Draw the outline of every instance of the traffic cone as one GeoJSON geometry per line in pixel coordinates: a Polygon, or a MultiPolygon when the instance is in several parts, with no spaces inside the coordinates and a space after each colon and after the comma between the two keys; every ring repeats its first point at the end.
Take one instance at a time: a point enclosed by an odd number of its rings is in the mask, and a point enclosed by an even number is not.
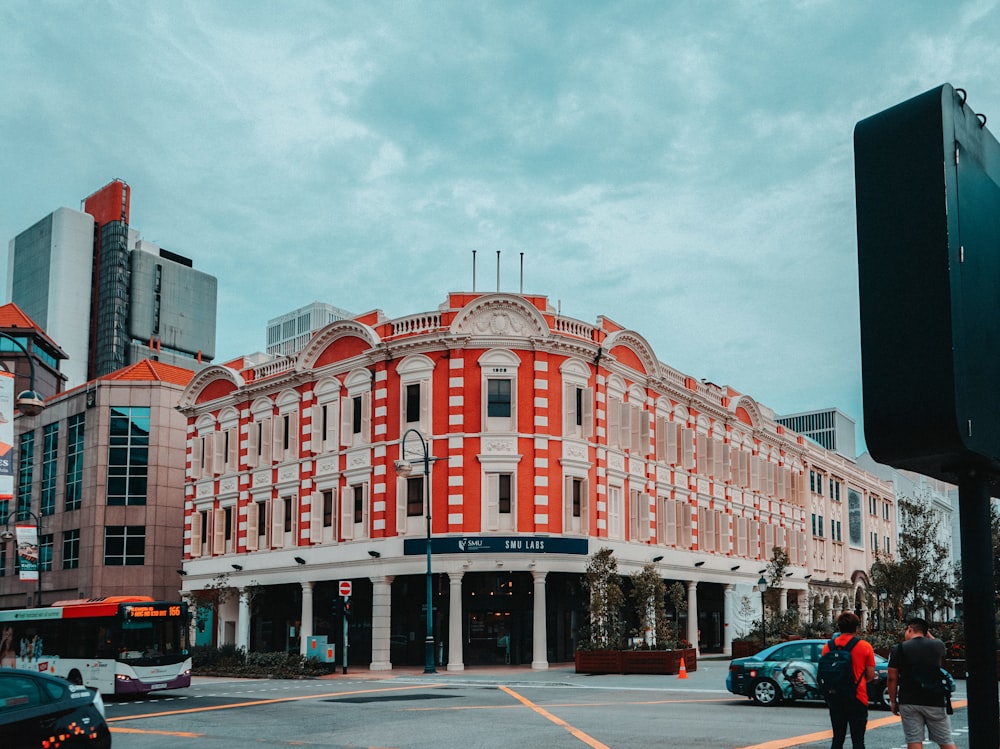
{"type": "Polygon", "coordinates": [[[678,679],[687,679],[688,677],[685,662],[683,656],[680,659],[679,666],[678,679]]]}

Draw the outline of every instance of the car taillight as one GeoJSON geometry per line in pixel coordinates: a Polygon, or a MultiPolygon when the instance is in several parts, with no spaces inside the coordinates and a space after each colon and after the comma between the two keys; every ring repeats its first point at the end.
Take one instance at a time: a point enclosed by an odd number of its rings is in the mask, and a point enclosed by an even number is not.
{"type": "Polygon", "coordinates": [[[751,669],[749,672],[749,676],[752,678],[755,678],[757,674],[756,670],[755,669],[751,669]]]}

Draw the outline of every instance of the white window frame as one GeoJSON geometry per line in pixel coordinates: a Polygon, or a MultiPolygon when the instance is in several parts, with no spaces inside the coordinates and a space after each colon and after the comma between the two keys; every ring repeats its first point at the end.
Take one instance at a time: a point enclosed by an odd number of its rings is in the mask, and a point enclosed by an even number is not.
{"type": "Polygon", "coordinates": [[[518,374],[521,361],[513,352],[503,349],[492,349],[485,352],[477,361],[480,367],[482,408],[481,417],[484,432],[513,433],[517,431],[518,415],[518,374]],[[488,416],[489,380],[510,380],[510,416],[488,416]]]}
{"type": "Polygon", "coordinates": [[[433,397],[432,390],[434,363],[429,357],[422,355],[411,355],[404,358],[399,364],[396,371],[399,378],[400,426],[400,435],[413,428],[428,437],[432,432],[432,409],[433,397]],[[409,414],[407,392],[409,386],[419,386],[418,414],[409,414]]]}

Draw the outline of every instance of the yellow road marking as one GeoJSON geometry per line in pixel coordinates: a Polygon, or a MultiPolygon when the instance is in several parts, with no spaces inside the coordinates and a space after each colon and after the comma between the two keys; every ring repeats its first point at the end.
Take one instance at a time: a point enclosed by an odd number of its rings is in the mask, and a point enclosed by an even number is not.
{"type": "MultiPolygon", "coordinates": [[[[832,738],[832,730],[818,732],[766,742],[745,747],[740,749],[786,749],[804,744],[827,740],[832,738]]],[[[892,715],[885,717],[868,721],[867,729],[876,728],[901,722],[899,716],[892,715]]],[[[967,700],[958,700],[953,702],[953,709],[967,706],[967,700]]]]}
{"type": "Polygon", "coordinates": [[[251,701],[214,706],[174,710],[130,716],[125,716],[107,719],[107,723],[162,717],[166,716],[207,712],[226,709],[308,700],[347,696],[360,694],[388,692],[441,687],[445,684],[424,684],[410,686],[328,693],[316,695],[303,695],[290,697],[251,701]]]}
{"type": "Polygon", "coordinates": [[[114,733],[144,734],[161,735],[176,737],[191,738],[200,738],[204,735],[190,732],[157,730],[151,730],[120,727],[109,727],[110,731],[114,733]]]}
{"type": "Polygon", "coordinates": [[[564,728],[576,738],[594,749],[610,749],[606,745],[598,741],[582,731],[574,727],[527,699],[505,686],[500,685],[499,689],[510,695],[529,708],[556,724],[564,728]]]}

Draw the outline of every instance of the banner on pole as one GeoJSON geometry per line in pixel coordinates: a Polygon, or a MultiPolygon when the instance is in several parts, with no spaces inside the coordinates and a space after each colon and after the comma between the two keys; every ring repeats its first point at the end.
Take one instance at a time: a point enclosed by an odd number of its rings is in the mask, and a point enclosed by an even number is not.
{"type": "Polygon", "coordinates": [[[37,581],[39,573],[39,541],[36,526],[32,525],[16,525],[16,533],[17,549],[20,573],[19,577],[20,581],[37,581]]]}
{"type": "Polygon", "coordinates": [[[11,499],[13,495],[14,471],[14,453],[13,449],[14,435],[13,417],[14,405],[14,374],[0,370],[0,502],[11,499]]]}

